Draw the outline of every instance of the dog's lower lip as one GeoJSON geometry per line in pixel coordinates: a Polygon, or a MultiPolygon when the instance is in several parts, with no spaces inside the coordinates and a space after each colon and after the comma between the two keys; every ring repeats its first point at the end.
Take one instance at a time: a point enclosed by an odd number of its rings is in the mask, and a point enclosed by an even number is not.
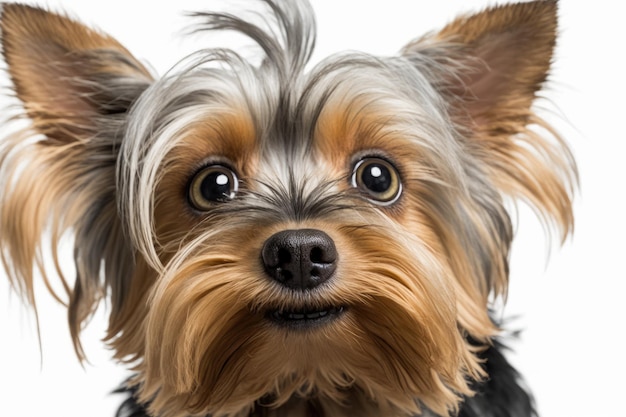
{"type": "Polygon", "coordinates": [[[268,316],[271,320],[279,324],[288,326],[305,327],[322,323],[336,318],[345,312],[345,306],[341,306],[339,307],[332,307],[320,309],[305,309],[291,310],[279,309],[271,311],[268,316]]]}

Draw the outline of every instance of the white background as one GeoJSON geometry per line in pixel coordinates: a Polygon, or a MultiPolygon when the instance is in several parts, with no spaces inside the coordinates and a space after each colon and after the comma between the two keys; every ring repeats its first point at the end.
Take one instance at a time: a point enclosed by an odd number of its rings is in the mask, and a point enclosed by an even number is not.
{"type": "MultiPolygon", "coordinates": [[[[512,282],[507,313],[520,316],[513,325],[524,330],[521,342],[513,344],[518,353],[513,357],[534,390],[543,417],[603,417],[626,416],[622,402],[626,385],[626,346],[624,335],[626,315],[626,274],[623,261],[626,256],[625,150],[626,89],[624,85],[626,29],[615,2],[564,0],[560,4],[561,34],[548,98],[556,104],[556,117],[550,117],[572,145],[580,167],[581,189],[576,201],[577,224],[574,237],[561,248],[552,247],[550,259],[541,227],[526,210],[521,210],[511,264],[512,282]]],[[[33,313],[23,307],[0,274],[0,417],[65,416],[112,417],[121,399],[109,394],[128,374],[109,360],[111,353],[101,345],[107,318],[101,310],[82,336],[90,362],[81,367],[74,356],[68,334],[65,311],[44,294],[39,299],[42,351],[40,355],[33,313]]],[[[320,28],[316,61],[332,52],[354,49],[381,55],[395,54],[408,40],[444,25],[458,13],[476,10],[493,3],[482,0],[401,1],[313,0],[320,28]]],[[[206,9],[210,2],[186,0],[172,2],[124,1],[50,0],[47,4],[55,10],[67,10],[85,22],[112,34],[141,59],[148,62],[160,74],[200,44],[186,41],[179,35],[186,21],[181,12],[206,9]]]]}

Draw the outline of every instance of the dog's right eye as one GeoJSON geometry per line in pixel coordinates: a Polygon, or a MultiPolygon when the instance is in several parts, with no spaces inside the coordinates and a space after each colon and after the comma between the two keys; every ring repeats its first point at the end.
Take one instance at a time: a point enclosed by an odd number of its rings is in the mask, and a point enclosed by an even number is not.
{"type": "Polygon", "coordinates": [[[216,203],[225,202],[234,198],[238,189],[238,179],[235,173],[229,168],[222,165],[212,165],[202,169],[192,178],[188,192],[189,203],[196,209],[202,211],[208,210],[216,203]]]}

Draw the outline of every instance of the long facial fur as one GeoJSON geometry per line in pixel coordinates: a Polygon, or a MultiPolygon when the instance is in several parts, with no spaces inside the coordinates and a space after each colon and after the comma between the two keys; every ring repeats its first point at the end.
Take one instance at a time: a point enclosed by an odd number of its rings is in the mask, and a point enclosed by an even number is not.
{"type": "MultiPolygon", "coordinates": [[[[272,407],[298,407],[298,399],[313,398],[327,415],[408,415],[426,408],[440,415],[454,414],[463,395],[471,395],[469,382],[486,377],[468,337],[487,343],[499,331],[488,316],[489,298],[506,294],[511,224],[502,200],[506,194],[526,200],[565,237],[572,226],[571,195],[577,174],[569,149],[529,110],[548,68],[528,68],[525,88],[514,86],[498,96],[500,112],[483,108],[479,97],[470,97],[475,75],[484,71],[492,46],[474,33],[477,27],[519,24],[525,41],[536,27],[549,26],[541,43],[542,62],[550,59],[556,3],[540,2],[513,11],[495,8],[484,16],[457,20],[439,33],[410,43],[400,56],[385,59],[357,53],[333,56],[306,70],[315,41],[315,23],[308,3],[265,1],[269,20],[255,24],[227,14],[197,13],[198,31],[232,29],[256,41],[266,58],[257,66],[230,49],[201,50],[158,81],[111,39],[89,32],[95,44],[103,43],[109,55],[88,50],[75,54],[87,71],[61,77],[89,110],[57,114],[47,99],[32,92],[28,83],[38,78],[19,49],[21,9],[6,5],[2,15],[3,49],[15,87],[33,126],[6,139],[0,158],[3,192],[0,219],[2,257],[11,279],[32,302],[33,263],[42,268],[40,241],[47,227],[52,231],[52,248],[67,229],[74,229],[77,279],[73,287],[65,280],[72,333],[80,356],[79,329],[105,293],[113,299],[108,341],[119,359],[134,364],[139,395],[156,416],[246,416],[260,402],[272,407]],[[263,242],[276,231],[291,228],[318,228],[329,234],[339,248],[341,263],[330,285],[302,294],[284,289],[264,277],[259,255],[263,242]],[[403,195],[392,207],[377,206],[350,185],[353,164],[363,156],[379,156],[394,163],[402,179],[403,195]],[[189,207],[186,192],[189,179],[206,163],[227,163],[242,180],[237,197],[202,214],[189,207]],[[344,305],[344,317],[318,331],[296,334],[269,323],[264,316],[272,309],[344,305]],[[41,174],[55,180],[44,190],[37,183],[41,174]],[[530,23],[539,8],[549,22],[530,23]],[[527,125],[543,126],[542,136],[527,125]]],[[[36,12],[40,27],[54,31],[54,20],[36,12]]]]}

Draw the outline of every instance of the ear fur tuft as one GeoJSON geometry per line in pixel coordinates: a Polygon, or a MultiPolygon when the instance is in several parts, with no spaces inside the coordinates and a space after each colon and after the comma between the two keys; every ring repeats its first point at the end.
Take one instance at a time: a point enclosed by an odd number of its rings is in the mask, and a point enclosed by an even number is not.
{"type": "Polygon", "coordinates": [[[111,292],[113,317],[121,307],[124,290],[133,268],[133,252],[120,237],[123,233],[116,209],[115,170],[118,149],[123,136],[127,113],[133,103],[152,81],[151,75],[129,52],[110,36],[89,28],[65,16],[29,6],[17,4],[2,4],[0,21],[2,51],[17,98],[22,102],[24,111],[22,117],[28,120],[28,126],[7,136],[0,151],[0,254],[11,281],[34,306],[34,265],[43,276],[46,285],[59,301],[67,297],[70,329],[79,358],[84,356],[78,338],[82,325],[94,311],[100,299],[107,293],[111,292]],[[72,287],[57,268],[66,297],[55,294],[44,269],[43,255],[49,248],[57,266],[59,242],[68,229],[73,232],[76,279],[72,287]]]}
{"type": "Polygon", "coordinates": [[[573,228],[572,198],[578,183],[578,173],[572,152],[551,126],[534,113],[532,106],[548,76],[556,41],[557,25],[557,0],[540,0],[531,2],[497,6],[475,14],[458,18],[438,32],[409,43],[402,52],[406,59],[417,61],[416,57],[427,57],[433,67],[428,71],[433,83],[448,102],[450,116],[464,139],[468,152],[479,161],[497,188],[504,194],[526,202],[533,208],[547,228],[553,225],[564,240],[573,228]]]}

